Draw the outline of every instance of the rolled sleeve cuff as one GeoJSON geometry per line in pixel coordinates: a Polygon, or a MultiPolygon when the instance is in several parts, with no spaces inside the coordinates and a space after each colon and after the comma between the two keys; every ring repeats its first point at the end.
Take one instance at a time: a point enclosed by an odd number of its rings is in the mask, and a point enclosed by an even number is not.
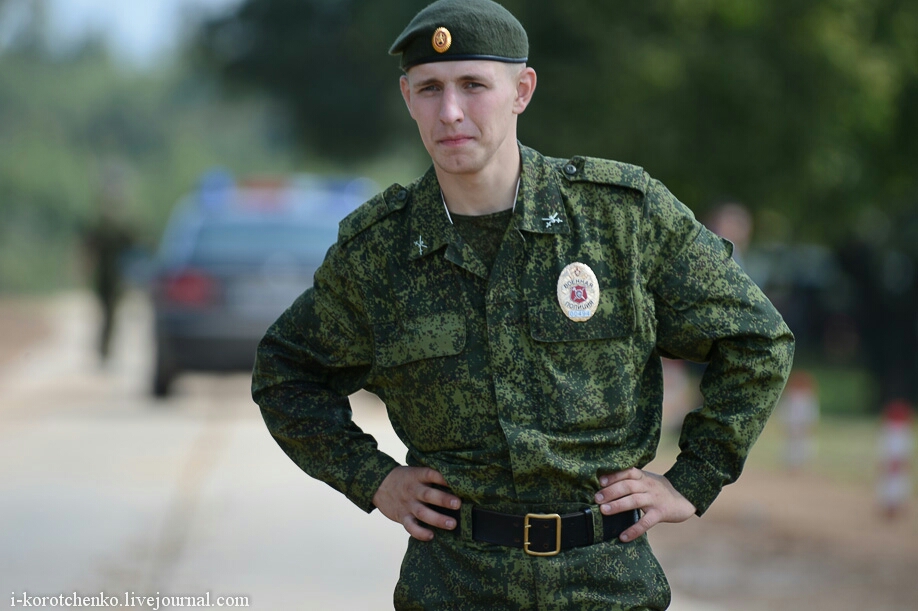
{"type": "Polygon", "coordinates": [[[722,476],[704,462],[680,458],[670,470],[664,474],[674,488],[694,505],[696,509],[696,515],[701,516],[711,505],[722,489],[722,476]]]}
{"type": "Polygon", "coordinates": [[[363,460],[356,474],[350,482],[345,493],[346,497],[368,514],[376,508],[372,500],[383,481],[393,469],[401,465],[396,460],[382,452],[377,452],[363,460]]]}

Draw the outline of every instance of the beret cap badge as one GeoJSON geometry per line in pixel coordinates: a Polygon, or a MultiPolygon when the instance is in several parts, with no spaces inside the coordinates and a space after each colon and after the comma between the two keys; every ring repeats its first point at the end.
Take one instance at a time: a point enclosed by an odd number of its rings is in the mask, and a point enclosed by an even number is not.
{"type": "Polygon", "coordinates": [[[435,51],[439,53],[444,53],[449,49],[452,43],[452,36],[448,29],[441,26],[436,29],[432,37],[432,45],[435,51]]]}
{"type": "Polygon", "coordinates": [[[437,0],[420,11],[405,28],[389,49],[390,54],[400,56],[400,67],[405,71],[416,65],[435,62],[452,61],[485,60],[512,63],[526,63],[529,49],[528,37],[522,25],[510,12],[492,0],[437,0]]]}

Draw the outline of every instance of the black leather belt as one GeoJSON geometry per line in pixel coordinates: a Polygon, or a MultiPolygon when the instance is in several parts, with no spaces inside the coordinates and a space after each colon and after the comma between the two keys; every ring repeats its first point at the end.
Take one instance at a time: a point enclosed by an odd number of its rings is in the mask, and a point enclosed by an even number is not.
{"type": "MultiPolygon", "coordinates": [[[[522,549],[529,555],[540,556],[552,556],[571,548],[594,544],[593,516],[590,508],[564,515],[531,513],[523,515],[508,514],[487,510],[476,506],[472,508],[472,538],[477,541],[522,549]]],[[[616,538],[639,519],[638,510],[603,516],[603,542],[616,538]]],[[[456,519],[457,526],[461,523],[459,510],[430,506],[435,510],[456,519]]],[[[459,526],[452,532],[459,533],[459,526]]]]}

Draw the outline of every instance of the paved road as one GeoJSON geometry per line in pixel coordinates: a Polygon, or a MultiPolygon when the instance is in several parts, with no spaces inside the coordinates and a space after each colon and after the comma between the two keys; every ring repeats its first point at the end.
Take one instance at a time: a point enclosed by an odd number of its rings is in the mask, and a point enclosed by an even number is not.
{"type": "MultiPolygon", "coordinates": [[[[132,298],[123,309],[111,365],[100,367],[93,355],[94,308],[87,295],[72,293],[50,303],[51,336],[0,370],[0,600],[9,606],[21,596],[66,594],[127,596],[246,596],[253,609],[355,609],[371,611],[391,609],[391,593],[408,535],[377,512],[367,516],[330,488],[303,475],[281,452],[266,431],[248,393],[248,376],[189,376],[179,381],[175,398],[159,403],[146,396],[150,364],[149,311],[143,298],[132,298]]],[[[390,430],[380,403],[367,394],[354,399],[355,418],[393,456],[404,457],[404,449],[390,430]]],[[[675,597],[673,611],[694,611],[711,608],[675,597]]]]}

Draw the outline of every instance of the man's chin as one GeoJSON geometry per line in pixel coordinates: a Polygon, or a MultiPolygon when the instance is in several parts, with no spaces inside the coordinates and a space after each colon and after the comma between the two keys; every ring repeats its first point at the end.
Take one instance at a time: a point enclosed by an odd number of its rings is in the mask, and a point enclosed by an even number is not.
{"type": "Polygon", "coordinates": [[[467,154],[441,154],[433,157],[435,165],[440,169],[451,174],[463,175],[474,174],[481,170],[480,164],[475,158],[467,154]]]}
{"type": "Polygon", "coordinates": [[[437,168],[449,174],[459,176],[467,176],[477,174],[481,170],[480,166],[468,163],[457,163],[453,161],[449,161],[445,163],[436,163],[437,168]]]}

